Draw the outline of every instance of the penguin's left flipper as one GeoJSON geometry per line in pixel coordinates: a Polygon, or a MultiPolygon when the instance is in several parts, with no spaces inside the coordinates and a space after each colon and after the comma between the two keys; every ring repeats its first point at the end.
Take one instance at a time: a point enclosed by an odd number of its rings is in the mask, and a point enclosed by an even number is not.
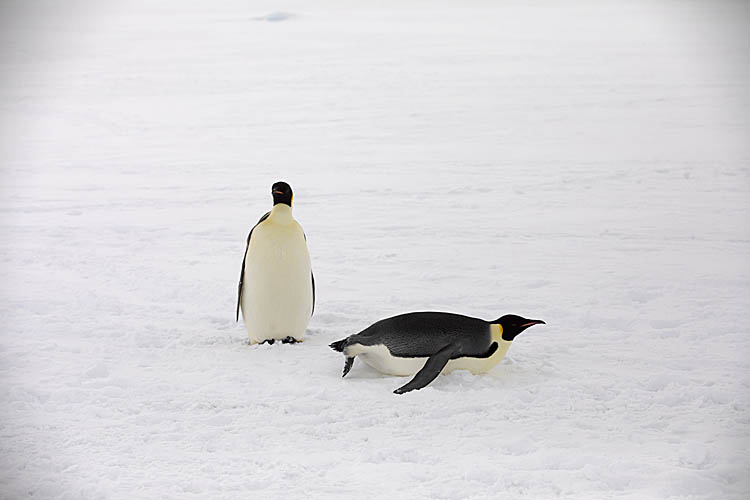
{"type": "Polygon", "coordinates": [[[426,386],[430,383],[437,377],[448,362],[454,357],[458,355],[460,350],[458,346],[453,344],[449,344],[434,354],[430,356],[425,364],[419,372],[418,372],[410,382],[399,388],[394,391],[395,394],[402,394],[414,390],[418,390],[426,386]]]}

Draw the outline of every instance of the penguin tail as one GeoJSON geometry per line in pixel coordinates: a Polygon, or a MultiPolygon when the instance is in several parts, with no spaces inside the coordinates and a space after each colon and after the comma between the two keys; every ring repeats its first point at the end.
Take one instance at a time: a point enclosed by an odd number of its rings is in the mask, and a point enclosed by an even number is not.
{"type": "Polygon", "coordinates": [[[347,339],[344,339],[337,341],[330,344],[329,345],[332,349],[338,352],[343,352],[347,339]]]}

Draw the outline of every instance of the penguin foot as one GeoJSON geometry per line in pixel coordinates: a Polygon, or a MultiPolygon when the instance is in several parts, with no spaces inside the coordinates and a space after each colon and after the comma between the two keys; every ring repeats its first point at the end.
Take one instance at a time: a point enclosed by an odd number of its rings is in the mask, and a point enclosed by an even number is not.
{"type": "Polygon", "coordinates": [[[267,339],[260,343],[263,344],[269,343],[267,344],[272,345],[275,343],[275,339],[267,339]]]}
{"type": "Polygon", "coordinates": [[[354,357],[347,357],[345,363],[342,377],[346,376],[350,370],[352,366],[354,361],[354,357]]]}
{"type": "Polygon", "coordinates": [[[288,336],[283,339],[280,341],[284,344],[294,344],[298,342],[295,338],[291,336],[288,336]]]}

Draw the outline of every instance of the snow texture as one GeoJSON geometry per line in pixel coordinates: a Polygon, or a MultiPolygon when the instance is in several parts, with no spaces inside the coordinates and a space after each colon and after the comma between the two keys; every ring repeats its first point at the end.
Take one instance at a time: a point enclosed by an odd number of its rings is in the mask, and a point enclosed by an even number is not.
{"type": "Polygon", "coordinates": [[[746,1],[390,2],[367,8],[335,3],[169,2],[3,2],[0,13],[0,319],[0,498],[7,499],[303,499],[745,499],[750,491],[750,344],[747,315],[750,308],[750,100],[746,1]],[[380,375],[359,361],[342,380],[343,357],[326,346],[393,313],[438,309],[491,319],[510,312],[548,321],[518,336],[505,360],[485,377],[457,371],[403,397],[391,393],[406,380],[380,375]],[[306,231],[317,283],[317,308],[303,345],[249,346],[242,323],[233,322],[237,280],[247,231],[270,206],[270,184],[283,178],[295,188],[295,215],[306,231]]]}

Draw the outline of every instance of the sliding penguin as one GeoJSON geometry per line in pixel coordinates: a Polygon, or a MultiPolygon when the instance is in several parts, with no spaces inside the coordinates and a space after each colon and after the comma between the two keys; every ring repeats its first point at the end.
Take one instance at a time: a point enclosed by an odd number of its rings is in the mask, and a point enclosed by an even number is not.
{"type": "Polygon", "coordinates": [[[528,328],[537,324],[546,324],[541,320],[528,319],[515,315],[505,315],[492,322],[456,314],[439,312],[416,312],[396,316],[379,321],[359,333],[330,344],[331,348],[346,355],[343,377],[351,368],[355,357],[359,357],[375,369],[383,373],[400,376],[416,375],[410,382],[395,390],[396,395],[425,387],[441,373],[446,373],[459,369],[465,369],[477,374],[485,373],[495,366],[505,355],[515,337],[528,328]]]}
{"type": "Polygon", "coordinates": [[[292,215],[293,191],[286,182],[277,182],[271,187],[274,204],[272,211],[265,213],[249,233],[239,281],[236,317],[237,321],[241,308],[245,326],[248,332],[251,344],[268,342],[272,344],[278,339],[285,343],[293,343],[303,340],[305,330],[314,310],[315,294],[315,284],[304,232],[292,215]]]}

